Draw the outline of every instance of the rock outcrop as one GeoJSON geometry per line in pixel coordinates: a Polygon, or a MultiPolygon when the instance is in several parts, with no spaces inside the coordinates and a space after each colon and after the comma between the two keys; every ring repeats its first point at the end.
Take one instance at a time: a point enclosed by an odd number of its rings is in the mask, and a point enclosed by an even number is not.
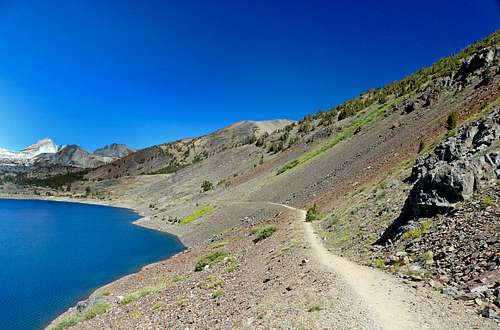
{"type": "Polygon", "coordinates": [[[484,119],[474,122],[460,129],[456,137],[449,138],[435,148],[434,152],[424,159],[417,161],[412,170],[411,180],[415,182],[408,198],[406,214],[415,218],[443,213],[455,208],[457,203],[470,198],[475,191],[500,179],[500,147],[499,143],[500,135],[500,110],[495,111],[484,119]]]}
{"type": "Polygon", "coordinates": [[[413,185],[398,219],[388,228],[376,244],[385,244],[400,237],[405,231],[413,229],[420,225],[419,220],[424,217],[431,217],[437,214],[443,214],[455,209],[458,204],[470,199],[476,191],[496,183],[500,178],[500,109],[498,106],[494,111],[480,120],[475,121],[461,128],[455,136],[447,139],[435,148],[433,152],[425,158],[417,160],[408,179],[413,185]]]}

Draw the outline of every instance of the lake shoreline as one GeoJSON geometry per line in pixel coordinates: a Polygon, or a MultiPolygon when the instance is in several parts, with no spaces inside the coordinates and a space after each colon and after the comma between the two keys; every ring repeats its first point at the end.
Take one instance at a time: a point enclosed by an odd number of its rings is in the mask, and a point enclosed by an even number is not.
{"type": "MultiPolygon", "coordinates": [[[[165,234],[167,234],[175,238],[184,248],[183,250],[156,262],[146,264],[142,266],[136,271],[120,277],[94,289],[92,291],[84,300],[85,301],[97,296],[102,292],[106,292],[106,288],[120,283],[144,271],[145,270],[163,263],[169,259],[187,252],[191,250],[191,248],[185,244],[181,237],[180,237],[174,233],[141,223],[141,221],[147,220],[149,215],[147,210],[135,207],[128,203],[124,202],[112,202],[89,199],[76,199],[68,197],[63,197],[31,195],[16,195],[0,194],[0,200],[11,200],[42,201],[55,202],[70,203],[88,205],[93,205],[130,210],[138,215],[137,219],[130,222],[134,225],[165,234]]],[[[62,313],[56,316],[50,323],[46,325],[45,329],[51,329],[59,320],[76,306],[79,301],[75,301],[72,305],[62,313]]]]}
{"type": "Polygon", "coordinates": [[[149,225],[145,222],[149,219],[150,213],[147,208],[140,208],[124,201],[106,201],[91,199],[77,199],[69,197],[55,196],[26,195],[16,194],[14,195],[10,194],[0,194],[0,199],[25,200],[34,200],[58,202],[64,202],[81,204],[92,205],[97,205],[131,210],[139,215],[138,219],[131,222],[135,225],[149,229],[169,234],[175,236],[187,249],[191,249],[189,245],[185,240],[182,234],[164,228],[160,228],[157,226],[149,225]]]}

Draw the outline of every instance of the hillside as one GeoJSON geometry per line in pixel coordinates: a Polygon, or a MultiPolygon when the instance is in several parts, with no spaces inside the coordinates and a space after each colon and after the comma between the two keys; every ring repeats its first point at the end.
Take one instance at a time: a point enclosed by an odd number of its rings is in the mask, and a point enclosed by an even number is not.
{"type": "Polygon", "coordinates": [[[176,234],[189,249],[171,259],[146,267],[137,273],[107,285],[57,319],[53,325],[60,329],[72,326],[76,329],[115,328],[308,328],[497,329],[500,306],[498,300],[498,215],[500,76],[500,33],[496,32],[487,38],[404,79],[367,92],[345,103],[294,122],[240,122],[203,137],[186,139],[137,151],[121,159],[95,169],[71,182],[68,191],[17,185],[9,182],[0,186],[0,193],[31,195],[36,188],[37,193],[133,208],[144,216],[137,224],[176,234]]]}
{"type": "Polygon", "coordinates": [[[146,174],[166,174],[175,172],[181,168],[208,158],[216,154],[245,145],[250,145],[256,142],[257,138],[269,134],[286,126],[291,124],[293,121],[285,120],[274,120],[272,121],[245,121],[239,122],[202,137],[185,139],[155,146],[132,153],[127,156],[108,165],[99,168],[89,173],[86,177],[92,180],[100,180],[108,178],[117,178],[125,176],[132,176],[146,174]]]}

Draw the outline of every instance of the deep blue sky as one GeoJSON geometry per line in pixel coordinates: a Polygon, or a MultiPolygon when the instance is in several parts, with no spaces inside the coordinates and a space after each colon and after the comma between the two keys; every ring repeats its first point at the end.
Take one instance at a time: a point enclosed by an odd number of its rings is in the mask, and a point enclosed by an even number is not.
{"type": "Polygon", "coordinates": [[[382,0],[360,1],[292,1],[182,0],[177,1],[73,0],[0,0],[0,147],[18,149],[48,135],[61,144],[75,143],[92,150],[104,144],[118,142],[142,147],[183,137],[204,134],[233,122],[245,119],[299,118],[320,108],[328,108],[368,89],[402,77],[485,36],[500,27],[500,4],[497,0],[407,1],[382,0]]]}

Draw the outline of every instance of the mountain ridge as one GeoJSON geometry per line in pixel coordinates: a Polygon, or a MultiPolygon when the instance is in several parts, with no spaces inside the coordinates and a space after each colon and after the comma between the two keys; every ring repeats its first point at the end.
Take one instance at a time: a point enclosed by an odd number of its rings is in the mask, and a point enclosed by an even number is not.
{"type": "Polygon", "coordinates": [[[100,153],[92,153],[85,150],[81,147],[77,145],[57,145],[51,138],[44,138],[18,151],[14,151],[3,148],[0,148],[0,167],[13,168],[23,171],[38,167],[67,166],[81,168],[93,168],[110,162],[134,151],[124,144],[111,144],[96,150],[100,153]]]}

